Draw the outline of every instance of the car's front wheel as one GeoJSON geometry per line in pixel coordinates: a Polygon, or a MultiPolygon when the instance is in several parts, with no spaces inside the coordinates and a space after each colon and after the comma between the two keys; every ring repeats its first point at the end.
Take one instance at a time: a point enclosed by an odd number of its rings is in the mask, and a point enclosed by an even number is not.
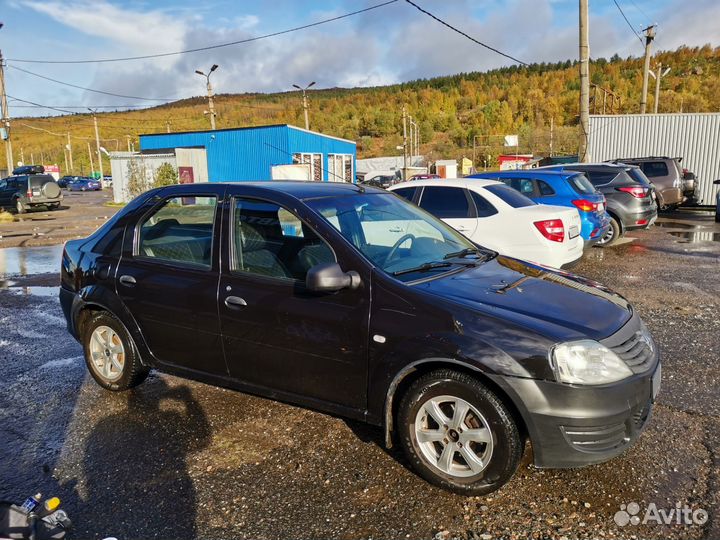
{"type": "Polygon", "coordinates": [[[482,495],[497,490],[511,478],[518,466],[524,450],[524,440],[510,411],[498,396],[473,376],[447,369],[427,373],[412,383],[401,400],[398,411],[398,429],[404,452],[417,472],[430,483],[463,495],[482,495]]]}
{"type": "Polygon", "coordinates": [[[83,334],[83,341],[86,364],[92,376],[100,386],[113,391],[123,391],[138,385],[144,381],[150,369],[142,364],[135,346],[124,326],[113,316],[105,312],[99,312],[93,316],[85,326],[83,334]]]}

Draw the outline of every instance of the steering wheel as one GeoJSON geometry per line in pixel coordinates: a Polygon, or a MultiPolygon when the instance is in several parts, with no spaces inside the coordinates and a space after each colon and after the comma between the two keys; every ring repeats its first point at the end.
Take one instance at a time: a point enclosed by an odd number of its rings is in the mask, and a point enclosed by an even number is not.
{"type": "Polygon", "coordinates": [[[407,233],[400,237],[394,244],[391,248],[384,262],[383,266],[387,266],[389,263],[395,256],[399,248],[406,240],[411,240],[413,243],[416,237],[412,234],[407,233]]]}

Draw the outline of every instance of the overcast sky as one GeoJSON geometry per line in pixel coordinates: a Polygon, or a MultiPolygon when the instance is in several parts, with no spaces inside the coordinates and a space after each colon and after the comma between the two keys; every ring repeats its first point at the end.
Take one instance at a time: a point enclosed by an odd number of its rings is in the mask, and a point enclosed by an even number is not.
{"type": "MultiPolygon", "coordinates": [[[[403,0],[350,18],[285,35],[215,50],[149,60],[81,65],[22,63],[19,59],[58,60],[81,60],[145,55],[181,50],[243,39],[299,26],[378,4],[384,0],[272,0],[206,0],[147,1],[73,0],[0,0],[0,48],[7,61],[7,93],[13,97],[59,107],[161,103],[102,95],[57,84],[17,71],[14,66],[77,85],[130,96],[153,98],[178,98],[204,94],[204,80],[193,72],[216,63],[221,67],[212,77],[218,93],[290,91],[292,84],[317,81],[317,87],[343,87],[379,85],[433,76],[488,69],[511,64],[509,60],[476,45],[414,9],[403,0]]],[[[577,0],[414,0],[420,5],[471,35],[526,62],[566,60],[577,57],[577,0]]],[[[681,45],[720,44],[720,0],[618,0],[635,30],[659,22],[657,49],[673,49],[681,45]]],[[[591,56],[642,55],[642,45],[611,0],[591,0],[591,56]]],[[[12,116],[49,113],[21,107],[18,101],[10,100],[12,116]]]]}

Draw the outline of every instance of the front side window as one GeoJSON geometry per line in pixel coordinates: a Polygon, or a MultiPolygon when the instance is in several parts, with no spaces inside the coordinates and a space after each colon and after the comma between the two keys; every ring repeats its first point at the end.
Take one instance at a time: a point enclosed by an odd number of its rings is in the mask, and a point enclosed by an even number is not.
{"type": "Polygon", "coordinates": [[[451,270],[454,265],[449,262],[459,252],[478,249],[475,245],[443,222],[417,207],[392,194],[364,193],[366,194],[316,198],[305,202],[341,233],[343,237],[379,269],[400,279],[406,281],[451,270]],[[416,267],[426,264],[432,265],[420,269],[416,267]]]}
{"type": "Polygon", "coordinates": [[[232,270],[276,278],[304,281],[308,270],[316,265],[335,261],[334,253],[326,243],[308,226],[294,214],[288,210],[274,203],[260,200],[239,198],[234,201],[233,248],[232,270]]]}
{"type": "Polygon", "coordinates": [[[429,186],[424,188],[420,203],[420,207],[437,217],[442,219],[463,218],[471,217],[470,206],[464,189],[452,187],[429,186]]]}
{"type": "Polygon", "coordinates": [[[418,187],[407,187],[403,188],[394,190],[392,192],[402,197],[407,200],[412,202],[418,187]]]}
{"type": "Polygon", "coordinates": [[[213,196],[193,196],[189,197],[176,197],[169,199],[158,209],[145,219],[140,226],[136,256],[167,262],[210,268],[212,263],[212,244],[217,198],[213,196]]]}

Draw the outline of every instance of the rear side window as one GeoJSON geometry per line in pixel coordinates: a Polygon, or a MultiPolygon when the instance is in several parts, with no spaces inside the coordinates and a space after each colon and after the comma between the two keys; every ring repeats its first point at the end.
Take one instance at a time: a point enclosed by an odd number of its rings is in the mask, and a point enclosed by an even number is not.
{"type": "Polygon", "coordinates": [[[643,171],[648,178],[667,176],[669,173],[666,163],[661,161],[655,162],[646,162],[642,164],[643,171]]]}
{"type": "Polygon", "coordinates": [[[217,198],[213,196],[175,197],[168,200],[140,225],[137,254],[143,257],[163,261],[194,265],[210,269],[212,261],[212,245],[213,229],[217,204],[217,198]]]}
{"type": "Polygon", "coordinates": [[[455,187],[428,186],[424,188],[420,205],[424,209],[437,217],[449,219],[456,218],[466,218],[471,217],[470,205],[464,189],[455,187]]]}
{"type": "Polygon", "coordinates": [[[481,195],[476,192],[471,190],[470,193],[476,208],[478,217],[488,217],[494,215],[498,213],[497,209],[486,199],[481,195]]]}
{"type": "Polygon", "coordinates": [[[542,180],[535,180],[536,186],[539,196],[555,196],[555,190],[546,182],[542,180]]]}
{"type": "Polygon", "coordinates": [[[587,195],[595,193],[595,188],[591,182],[587,178],[584,174],[577,174],[567,179],[568,184],[571,186],[574,191],[578,193],[583,195],[587,195]]]}
{"type": "Polygon", "coordinates": [[[490,186],[486,186],[485,189],[502,200],[502,201],[514,208],[519,208],[538,204],[532,200],[507,185],[492,185],[490,186]]]}
{"type": "Polygon", "coordinates": [[[410,187],[393,190],[393,192],[402,197],[412,202],[416,193],[418,188],[416,187],[410,187]]]}
{"type": "Polygon", "coordinates": [[[590,181],[594,186],[599,186],[607,184],[613,181],[617,174],[616,172],[590,171],[585,171],[585,175],[590,181]]]}
{"type": "Polygon", "coordinates": [[[640,168],[634,167],[628,170],[627,173],[634,181],[647,185],[651,184],[647,177],[640,168]]]}

